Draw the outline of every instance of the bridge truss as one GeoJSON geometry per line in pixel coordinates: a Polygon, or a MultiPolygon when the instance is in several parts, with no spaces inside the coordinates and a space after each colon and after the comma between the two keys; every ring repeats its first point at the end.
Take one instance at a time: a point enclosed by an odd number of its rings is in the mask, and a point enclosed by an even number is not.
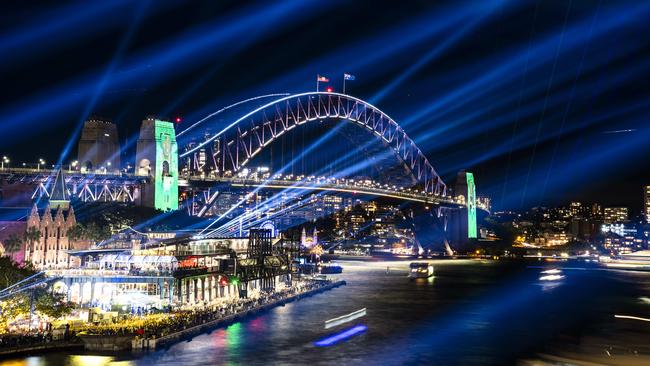
{"type": "Polygon", "coordinates": [[[422,185],[424,192],[443,197],[447,196],[447,187],[424,154],[393,119],[374,106],[360,99],[344,94],[321,92],[310,92],[283,97],[258,108],[244,115],[221,131],[208,137],[202,142],[193,146],[179,156],[190,163],[191,174],[206,174],[205,169],[210,166],[220,175],[233,175],[241,170],[253,158],[282,135],[296,127],[312,121],[327,119],[338,119],[350,121],[372,133],[391,149],[418,183],[422,185]]]}
{"type": "MultiPolygon", "coordinates": [[[[148,182],[148,178],[139,176],[123,174],[115,174],[81,173],[77,171],[68,171],[65,176],[65,185],[68,195],[84,202],[138,202],[142,186],[148,182]]],[[[2,171],[3,185],[21,184],[33,187],[32,200],[40,198],[49,199],[52,192],[52,188],[56,175],[56,170],[13,169],[2,171]]]]}

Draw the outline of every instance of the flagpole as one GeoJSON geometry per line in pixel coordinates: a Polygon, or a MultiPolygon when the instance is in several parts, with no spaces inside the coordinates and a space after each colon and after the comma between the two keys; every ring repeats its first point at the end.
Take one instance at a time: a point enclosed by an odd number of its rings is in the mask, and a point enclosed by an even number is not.
{"type": "Polygon", "coordinates": [[[345,89],[346,91],[346,79],[344,74],[343,83],[343,94],[346,94],[345,89]]]}
{"type": "Polygon", "coordinates": [[[320,91],[319,90],[319,81],[320,77],[321,76],[317,75],[317,87],[316,92],[320,91]]]}

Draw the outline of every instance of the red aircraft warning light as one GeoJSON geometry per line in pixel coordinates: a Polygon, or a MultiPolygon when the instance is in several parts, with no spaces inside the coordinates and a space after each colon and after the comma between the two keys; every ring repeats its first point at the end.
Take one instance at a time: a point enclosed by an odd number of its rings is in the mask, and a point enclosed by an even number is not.
{"type": "Polygon", "coordinates": [[[326,92],[331,93],[333,92],[333,88],[331,87],[327,87],[326,90],[326,92]]]}
{"type": "Polygon", "coordinates": [[[175,119],[176,123],[180,123],[182,120],[182,118],[180,117],[176,117],[175,119]]]}

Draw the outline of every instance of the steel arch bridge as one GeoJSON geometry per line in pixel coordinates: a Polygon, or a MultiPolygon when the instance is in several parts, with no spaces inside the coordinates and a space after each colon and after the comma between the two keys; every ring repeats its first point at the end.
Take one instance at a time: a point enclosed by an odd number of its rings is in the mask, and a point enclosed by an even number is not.
{"type": "Polygon", "coordinates": [[[392,150],[417,182],[422,184],[425,192],[443,197],[447,197],[447,187],[425,155],[394,120],[381,110],[367,102],[349,95],[327,92],[309,92],[282,97],[270,102],[242,116],[219,132],[210,136],[200,143],[180,154],[181,158],[190,159],[193,169],[199,169],[198,153],[202,150],[209,151],[209,161],[221,175],[226,172],[237,173],[254,157],[283,134],[298,126],[311,122],[330,118],[346,120],[366,129],[377,137],[392,150]]]}

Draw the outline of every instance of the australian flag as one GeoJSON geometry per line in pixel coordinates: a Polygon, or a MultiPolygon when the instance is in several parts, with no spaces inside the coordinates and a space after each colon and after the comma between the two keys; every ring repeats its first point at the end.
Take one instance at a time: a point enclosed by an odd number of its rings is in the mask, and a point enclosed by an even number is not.
{"type": "Polygon", "coordinates": [[[355,76],[351,74],[344,73],[344,80],[348,80],[350,81],[355,80],[355,76]]]}

